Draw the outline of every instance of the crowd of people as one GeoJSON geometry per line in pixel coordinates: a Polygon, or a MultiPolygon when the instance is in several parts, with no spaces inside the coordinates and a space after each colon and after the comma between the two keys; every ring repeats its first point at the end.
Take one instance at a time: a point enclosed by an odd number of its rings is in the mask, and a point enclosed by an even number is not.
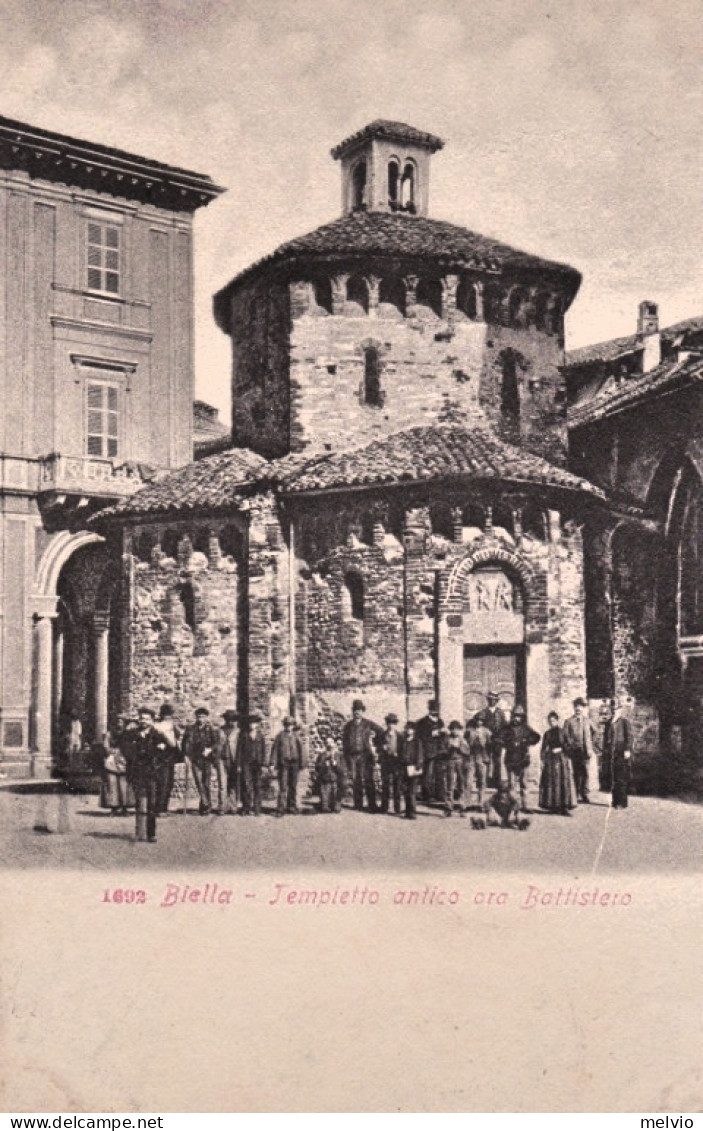
{"type": "MultiPolygon", "coordinates": [[[[444,725],[436,699],[429,700],[426,716],[401,727],[396,713],[387,713],[384,727],[367,718],[365,704],[357,698],[339,736],[327,735],[321,751],[310,766],[310,790],[321,812],[340,813],[348,794],[355,809],[416,819],[418,804],[442,807],[445,817],[476,811],[475,828],[490,822],[526,828],[528,774],[534,747],[540,744],[539,808],[568,816],[578,803],[589,804],[591,762],[597,757],[600,789],[611,792],[613,809],[628,805],[632,744],[632,729],[619,704],[611,704],[599,735],[589,719],[585,699],[575,699],[573,715],[562,723],[554,711],[542,736],[528,724],[524,708],[517,704],[508,714],[500,705],[500,695],[490,691],[485,706],[464,723],[455,719],[444,725]]],[[[178,762],[185,763],[185,790],[189,772],[199,797],[199,813],[261,815],[263,790],[272,779],[277,781],[276,817],[299,813],[298,784],[306,762],[299,727],[288,715],[270,745],[264,735],[261,714],[225,710],[220,726],[213,725],[207,707],[198,708],[191,723],[181,728],[169,703],[162,705],[157,716],[150,707],[141,707],[135,719],[122,717],[114,734],[105,737],[103,803],[115,815],[125,815],[135,807],[137,840],[156,841],[157,818],[168,815],[178,762]]]]}

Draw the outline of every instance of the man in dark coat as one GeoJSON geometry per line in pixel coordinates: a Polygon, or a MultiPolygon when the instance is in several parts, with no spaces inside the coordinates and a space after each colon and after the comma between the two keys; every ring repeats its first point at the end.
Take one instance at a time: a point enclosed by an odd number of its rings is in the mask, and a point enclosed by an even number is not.
{"type": "Polygon", "coordinates": [[[487,705],[475,714],[469,722],[473,727],[482,726],[488,729],[491,736],[487,749],[489,755],[488,774],[488,785],[498,789],[502,778],[501,757],[501,748],[496,739],[508,724],[508,717],[499,705],[500,695],[492,690],[486,694],[487,705]]]}
{"type": "Polygon", "coordinates": [[[530,761],[529,747],[540,741],[540,735],[529,727],[526,721],[525,709],[517,704],[513,709],[510,722],[497,737],[500,749],[503,753],[509,789],[512,794],[516,783],[519,787],[522,811],[527,813],[526,798],[526,776],[530,761]]]}
{"type": "Polygon", "coordinates": [[[270,766],[277,773],[279,785],[276,817],[283,817],[286,812],[296,815],[299,811],[297,800],[297,791],[299,771],[304,768],[302,744],[298,735],[294,729],[294,719],[286,715],[282,721],[282,729],[275,738],[272,745],[270,766]]]}
{"type": "Polygon", "coordinates": [[[247,723],[240,732],[237,750],[237,758],[241,768],[242,782],[242,798],[243,802],[242,815],[261,816],[261,787],[262,771],[266,761],[266,742],[261,729],[261,715],[255,711],[249,715],[247,723]]]}
{"type": "Polygon", "coordinates": [[[427,804],[434,800],[444,801],[443,761],[447,739],[447,734],[444,723],[439,714],[439,706],[436,699],[429,699],[428,704],[428,713],[416,723],[416,737],[419,744],[423,767],[422,790],[423,801],[427,804]]]}
{"type": "Polygon", "coordinates": [[[217,735],[216,753],[226,778],[226,799],[224,809],[226,813],[237,814],[241,790],[240,769],[237,757],[237,745],[239,733],[238,722],[238,713],[234,710],[226,710],[223,714],[223,724],[217,735]]]}
{"type": "Polygon", "coordinates": [[[405,737],[403,733],[398,730],[398,716],[394,713],[390,713],[385,717],[386,727],[380,740],[380,755],[382,790],[381,797],[381,813],[388,813],[392,796],[394,812],[399,815],[401,811],[401,791],[404,784],[405,770],[404,755],[405,737]]]}
{"type": "Polygon", "coordinates": [[[190,761],[199,797],[199,811],[201,815],[208,815],[211,811],[211,777],[213,765],[213,752],[217,744],[217,734],[209,719],[209,712],[207,708],[201,707],[195,711],[195,722],[186,727],[183,742],[183,753],[190,761]]]}
{"type": "Polygon", "coordinates": [[[352,702],[352,719],[345,724],[342,733],[342,752],[346,775],[351,779],[353,791],[354,809],[363,810],[364,793],[367,797],[369,812],[377,813],[376,787],[373,773],[378,760],[378,747],[383,735],[383,729],[375,723],[365,717],[365,706],[362,700],[357,699],[352,702]]]}
{"type": "Polygon", "coordinates": [[[571,761],[577,797],[582,803],[589,803],[589,766],[594,749],[595,739],[595,730],[587,714],[587,704],[584,698],[578,698],[573,701],[574,714],[565,721],[563,727],[564,748],[571,761]]]}
{"type": "Polygon", "coordinates": [[[604,725],[603,746],[603,757],[609,766],[612,784],[612,794],[611,805],[613,809],[628,807],[633,737],[631,724],[624,714],[624,704],[612,702],[604,725]]]}
{"type": "Polygon", "coordinates": [[[132,780],[135,795],[136,821],[136,840],[154,843],[156,840],[156,831],[159,783],[161,767],[161,760],[157,744],[157,734],[154,727],[154,711],[144,706],[138,712],[138,725],[131,738],[132,780]]]}

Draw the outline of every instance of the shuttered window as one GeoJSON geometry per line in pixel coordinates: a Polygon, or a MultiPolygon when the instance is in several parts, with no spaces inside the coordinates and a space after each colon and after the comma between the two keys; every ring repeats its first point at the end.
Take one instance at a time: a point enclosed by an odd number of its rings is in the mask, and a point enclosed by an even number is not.
{"type": "Polygon", "coordinates": [[[87,224],[87,288],[92,291],[97,291],[113,295],[120,295],[121,250],[120,245],[120,228],[114,225],[89,220],[87,224]]]}
{"type": "Polygon", "coordinates": [[[86,437],[86,451],[88,455],[105,458],[116,457],[119,453],[119,403],[117,386],[101,382],[88,382],[86,390],[86,414],[87,418],[86,437]]]}

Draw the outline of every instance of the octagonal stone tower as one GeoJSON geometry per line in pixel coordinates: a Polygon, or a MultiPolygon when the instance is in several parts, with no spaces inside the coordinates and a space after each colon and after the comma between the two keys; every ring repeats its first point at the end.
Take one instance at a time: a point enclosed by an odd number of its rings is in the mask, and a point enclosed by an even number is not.
{"type": "Polygon", "coordinates": [[[488,237],[428,216],[429,165],[443,140],[402,123],[375,121],[331,150],[341,162],[343,217],[283,245],[236,277],[214,297],[215,320],[232,341],[233,434],[235,443],[267,456],[356,446],[407,427],[442,422],[469,424],[478,417],[489,422],[499,436],[563,464],[566,457],[566,398],[563,374],[563,318],[581,283],[575,269],[519,251],[488,237]]]}

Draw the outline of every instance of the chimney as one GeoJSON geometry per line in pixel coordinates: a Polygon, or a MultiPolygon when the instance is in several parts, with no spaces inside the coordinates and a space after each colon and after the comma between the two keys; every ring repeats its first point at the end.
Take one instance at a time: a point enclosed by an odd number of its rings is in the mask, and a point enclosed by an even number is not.
{"type": "Polygon", "coordinates": [[[659,329],[658,304],[650,301],[641,301],[638,310],[637,335],[643,344],[642,372],[646,373],[657,367],[661,361],[661,339],[659,329]]]}

